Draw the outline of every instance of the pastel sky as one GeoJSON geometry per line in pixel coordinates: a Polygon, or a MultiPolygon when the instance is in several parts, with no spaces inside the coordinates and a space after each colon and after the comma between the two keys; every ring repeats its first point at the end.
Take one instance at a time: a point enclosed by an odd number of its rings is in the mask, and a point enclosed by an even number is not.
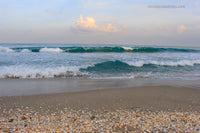
{"type": "Polygon", "coordinates": [[[163,45],[200,46],[200,0],[118,0],[0,0],[0,43],[71,43],[94,44],[122,44],[145,45],[163,45]]]}

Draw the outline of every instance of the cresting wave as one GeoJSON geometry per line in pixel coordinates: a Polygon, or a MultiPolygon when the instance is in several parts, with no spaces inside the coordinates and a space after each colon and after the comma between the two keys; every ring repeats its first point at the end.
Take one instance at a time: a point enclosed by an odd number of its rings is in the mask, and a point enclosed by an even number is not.
{"type": "Polygon", "coordinates": [[[171,48],[164,48],[146,47],[53,47],[55,48],[51,47],[47,48],[48,47],[20,47],[16,48],[0,47],[0,52],[48,52],[61,53],[65,52],[74,53],[86,53],[103,52],[114,52],[119,53],[123,52],[140,53],[147,53],[164,52],[198,52],[196,53],[200,52],[200,50],[190,49],[171,48]]]}
{"type": "Polygon", "coordinates": [[[14,50],[7,47],[0,47],[0,52],[16,52],[14,50]]]}
{"type": "Polygon", "coordinates": [[[182,67],[184,70],[184,67],[192,67],[196,65],[200,65],[200,60],[192,60],[194,61],[184,60],[176,62],[160,62],[160,63],[156,61],[152,61],[148,63],[140,62],[131,63],[132,65],[129,64],[118,60],[114,61],[108,61],[100,63],[98,63],[92,66],[90,66],[86,68],[82,68],[79,70],[84,71],[90,72],[107,73],[121,73],[138,72],[157,72],[162,71],[164,72],[169,69],[175,69],[178,67],[182,67]]]}
{"type": "Polygon", "coordinates": [[[41,52],[53,52],[60,53],[64,51],[65,50],[63,50],[59,48],[48,48],[44,47],[46,48],[42,48],[38,51],[41,52]]]}
{"type": "Polygon", "coordinates": [[[170,70],[171,71],[184,71],[188,69],[192,70],[194,68],[192,67],[197,67],[198,70],[200,70],[200,60],[185,60],[174,62],[158,62],[154,61],[148,62],[142,62],[128,63],[117,60],[113,61],[108,61],[94,64],[94,65],[82,68],[80,66],[78,67],[64,67],[46,68],[42,68],[27,66],[21,66],[23,65],[15,66],[1,67],[0,74],[0,78],[70,78],[75,77],[82,78],[95,77],[93,76],[100,77],[104,75],[102,74],[110,74],[111,77],[120,76],[124,76],[124,74],[132,74],[137,77],[142,77],[147,76],[149,75],[140,75],[140,73],[154,73],[159,72],[164,73],[170,70]]]}
{"type": "Polygon", "coordinates": [[[131,62],[127,64],[137,67],[142,67],[146,65],[150,65],[165,66],[174,67],[183,66],[181,67],[188,66],[193,66],[199,64],[200,64],[200,60],[182,60],[178,61],[159,61],[161,62],[155,61],[149,61],[145,62],[143,61],[133,62],[135,63],[131,62]]]}

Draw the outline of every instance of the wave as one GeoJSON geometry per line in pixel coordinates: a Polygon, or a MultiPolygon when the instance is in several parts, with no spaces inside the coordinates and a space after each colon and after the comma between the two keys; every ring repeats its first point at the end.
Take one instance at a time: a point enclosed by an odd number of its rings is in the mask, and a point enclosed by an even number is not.
{"type": "Polygon", "coordinates": [[[129,51],[129,50],[133,50],[135,48],[129,47],[122,47],[123,49],[129,51]]]}
{"type": "Polygon", "coordinates": [[[54,52],[59,53],[63,52],[63,50],[59,48],[48,48],[44,47],[46,48],[42,48],[38,51],[41,52],[54,52]]]}
{"type": "Polygon", "coordinates": [[[132,66],[131,66],[126,63],[122,62],[118,60],[114,61],[107,61],[102,63],[98,63],[93,66],[90,66],[86,68],[81,68],[80,71],[84,71],[95,72],[111,73],[115,72],[130,71],[132,70],[132,66]]]}
{"type": "Polygon", "coordinates": [[[186,67],[192,67],[196,65],[200,65],[200,60],[195,60],[191,61],[189,60],[185,60],[174,62],[159,62],[155,61],[147,62],[146,63],[141,61],[142,62],[128,63],[130,64],[117,60],[115,61],[108,61],[100,63],[95,64],[86,68],[81,68],[80,71],[94,72],[97,73],[122,73],[139,72],[161,72],[161,71],[165,72],[171,70],[171,71],[178,70],[177,67],[182,67],[184,70],[185,68],[186,67]]]}
{"type": "Polygon", "coordinates": [[[32,52],[28,49],[22,49],[21,52],[32,52]]]}
{"type": "Polygon", "coordinates": [[[9,78],[13,79],[24,78],[28,78],[32,79],[37,78],[59,78],[76,77],[86,77],[87,75],[87,73],[80,73],[76,67],[65,67],[47,68],[42,68],[27,66],[17,65],[19,66],[2,67],[1,68],[0,74],[0,78],[9,78]]]}
{"type": "Polygon", "coordinates": [[[0,47],[0,52],[14,52],[14,50],[7,47],[0,47]]]}
{"type": "Polygon", "coordinates": [[[193,49],[189,49],[173,48],[164,48],[146,47],[53,47],[49,48],[45,47],[20,47],[16,48],[0,47],[0,52],[21,52],[26,49],[26,53],[29,49],[29,51],[34,52],[51,52],[60,53],[64,52],[75,53],[86,53],[103,52],[113,52],[120,53],[124,52],[135,53],[148,53],[165,52],[196,52],[200,52],[200,50],[193,49]]]}
{"type": "Polygon", "coordinates": [[[65,50],[66,52],[75,53],[85,53],[100,52],[125,52],[126,50],[124,48],[120,47],[75,47],[73,48],[69,48],[65,50]]]}
{"type": "Polygon", "coordinates": [[[149,62],[140,61],[132,63],[133,62],[127,63],[130,65],[137,67],[143,67],[145,65],[151,65],[166,66],[176,67],[179,66],[193,66],[197,64],[200,64],[200,60],[182,60],[178,61],[159,61],[161,62],[157,61],[147,61],[149,62]]]}
{"type": "Polygon", "coordinates": [[[78,53],[83,53],[100,52],[123,52],[140,53],[146,53],[163,52],[200,52],[200,50],[188,49],[169,48],[162,48],[146,47],[87,47],[89,48],[85,47],[77,47],[73,48],[69,48],[65,50],[65,52],[78,53]]]}
{"type": "Polygon", "coordinates": [[[0,78],[65,78],[78,77],[80,78],[85,77],[89,78],[102,77],[104,78],[109,77],[123,77],[144,78],[148,78],[150,73],[157,73],[161,74],[174,72],[176,73],[181,72],[179,73],[186,72],[186,71],[191,72],[192,70],[199,71],[200,69],[200,60],[183,60],[174,62],[170,61],[160,62],[156,61],[142,62],[144,61],[132,62],[123,62],[119,60],[114,60],[116,61],[107,61],[99,63],[97,63],[91,66],[84,66],[84,68],[80,66],[70,66],[52,67],[48,67],[33,65],[34,66],[28,65],[19,65],[1,66],[0,69],[0,78]]]}

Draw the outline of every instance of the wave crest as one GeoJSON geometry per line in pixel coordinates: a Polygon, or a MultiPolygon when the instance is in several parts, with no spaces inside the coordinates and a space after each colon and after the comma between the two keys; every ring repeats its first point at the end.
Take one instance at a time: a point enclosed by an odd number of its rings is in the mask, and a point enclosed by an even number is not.
{"type": "Polygon", "coordinates": [[[20,66],[16,66],[2,67],[0,73],[0,78],[33,78],[59,78],[76,77],[83,77],[87,76],[87,73],[80,73],[78,69],[79,68],[73,67],[66,67],[48,68],[40,68],[36,67],[26,66],[18,65],[20,66]]]}
{"type": "Polygon", "coordinates": [[[178,61],[159,61],[161,62],[157,61],[150,61],[146,62],[142,61],[134,62],[135,63],[130,62],[127,64],[137,67],[143,67],[144,65],[148,65],[152,64],[150,65],[166,66],[176,67],[179,66],[194,66],[196,64],[200,64],[200,60],[182,60],[178,61]]]}
{"type": "Polygon", "coordinates": [[[167,71],[169,66],[170,67],[172,67],[169,69],[173,69],[176,70],[177,67],[184,67],[182,68],[189,66],[187,67],[192,67],[197,64],[200,64],[200,60],[185,60],[174,62],[161,62],[155,61],[145,62],[141,61],[133,63],[127,63],[117,60],[115,61],[108,61],[100,63],[98,63],[92,66],[90,66],[86,68],[81,68],[80,71],[94,72],[97,73],[122,73],[139,72],[150,72],[167,71]]]}
{"type": "Polygon", "coordinates": [[[170,66],[194,66],[196,64],[200,64],[200,60],[180,60],[182,61],[173,62],[169,62],[167,63],[163,62],[156,64],[158,65],[162,65],[165,66],[163,65],[170,66]]]}
{"type": "Polygon", "coordinates": [[[7,47],[0,47],[0,52],[16,52],[14,50],[7,47]]]}
{"type": "Polygon", "coordinates": [[[122,47],[123,49],[129,51],[134,49],[135,48],[129,47],[122,47]]]}
{"type": "Polygon", "coordinates": [[[59,48],[48,48],[44,47],[46,48],[42,48],[38,51],[41,52],[54,52],[59,53],[63,52],[63,50],[59,48]]]}
{"type": "Polygon", "coordinates": [[[28,49],[22,49],[21,52],[32,52],[28,49]]]}
{"type": "Polygon", "coordinates": [[[126,63],[122,62],[118,60],[114,61],[107,61],[102,63],[98,63],[93,66],[90,66],[86,68],[81,68],[80,71],[86,71],[93,72],[97,72],[102,73],[100,72],[107,73],[119,72],[126,71],[131,71],[132,67],[133,66],[131,66],[126,63]]]}

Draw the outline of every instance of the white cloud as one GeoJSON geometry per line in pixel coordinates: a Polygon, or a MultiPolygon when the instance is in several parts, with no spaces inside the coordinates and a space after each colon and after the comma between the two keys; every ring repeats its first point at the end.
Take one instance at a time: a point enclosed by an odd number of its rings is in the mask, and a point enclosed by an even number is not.
{"type": "Polygon", "coordinates": [[[100,26],[95,23],[95,19],[91,17],[86,17],[85,20],[81,14],[80,17],[72,27],[73,30],[80,32],[93,32],[91,31],[95,32],[93,31],[109,32],[117,32],[121,30],[115,26],[113,22],[112,23],[108,23],[106,26],[100,26]]]}

